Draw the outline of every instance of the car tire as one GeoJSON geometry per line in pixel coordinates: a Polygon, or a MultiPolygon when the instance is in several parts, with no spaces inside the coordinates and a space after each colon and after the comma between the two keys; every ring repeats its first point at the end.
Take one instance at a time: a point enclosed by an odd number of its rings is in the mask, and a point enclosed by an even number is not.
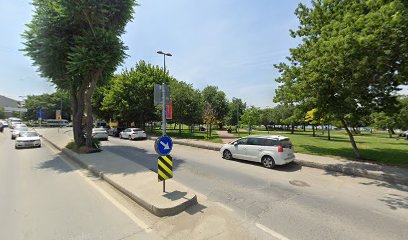
{"type": "Polygon", "coordinates": [[[129,135],[128,139],[131,140],[132,140],[131,135],[129,135]]]}
{"type": "Polygon", "coordinates": [[[266,168],[267,168],[271,169],[275,167],[275,163],[274,159],[270,156],[265,156],[261,159],[263,160],[261,161],[263,166],[266,168]]]}
{"type": "Polygon", "coordinates": [[[230,151],[228,150],[224,150],[223,153],[223,158],[227,160],[231,160],[232,159],[232,155],[230,151]]]}

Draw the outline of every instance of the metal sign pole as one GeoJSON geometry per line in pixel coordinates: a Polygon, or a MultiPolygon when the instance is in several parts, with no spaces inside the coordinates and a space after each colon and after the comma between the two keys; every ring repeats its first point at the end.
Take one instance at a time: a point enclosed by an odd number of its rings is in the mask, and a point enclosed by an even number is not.
{"type": "MultiPolygon", "coordinates": [[[[162,136],[165,136],[166,134],[166,120],[165,116],[166,98],[165,84],[166,74],[166,70],[165,59],[166,55],[164,54],[163,53],[164,61],[164,73],[163,77],[162,94],[162,136]]],[[[163,182],[163,192],[165,192],[165,179],[163,182]]]]}

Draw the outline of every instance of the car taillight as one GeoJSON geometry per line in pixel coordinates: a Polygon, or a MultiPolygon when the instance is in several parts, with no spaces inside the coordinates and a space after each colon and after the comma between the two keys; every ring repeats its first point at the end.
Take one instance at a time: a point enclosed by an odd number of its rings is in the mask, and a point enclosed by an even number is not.
{"type": "Polygon", "coordinates": [[[283,147],[282,146],[278,146],[278,152],[283,152],[283,147]]]}

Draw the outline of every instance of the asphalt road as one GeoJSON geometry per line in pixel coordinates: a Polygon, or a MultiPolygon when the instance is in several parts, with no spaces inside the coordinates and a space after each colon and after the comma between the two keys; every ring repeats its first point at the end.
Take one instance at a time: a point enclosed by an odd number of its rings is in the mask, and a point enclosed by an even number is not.
{"type": "Polygon", "coordinates": [[[81,240],[88,240],[104,239],[108,240],[123,239],[157,239],[155,233],[144,227],[138,218],[124,208],[122,204],[107,194],[97,183],[97,179],[85,176],[68,162],[63,160],[60,156],[43,142],[43,148],[15,150],[7,128],[4,133],[0,133],[0,239],[9,240],[31,239],[36,240],[53,240],[58,239],[81,240]]]}
{"type": "MultiPolygon", "coordinates": [[[[272,170],[264,168],[257,164],[240,161],[228,161],[221,158],[218,152],[178,145],[174,145],[173,153],[173,164],[175,179],[202,195],[209,201],[215,202],[229,211],[234,213],[255,239],[408,239],[408,190],[407,186],[392,185],[385,182],[356,177],[344,176],[323,170],[304,167],[294,164],[278,167],[272,170]]],[[[154,151],[153,141],[133,141],[110,138],[108,142],[103,142],[103,150],[115,153],[155,171],[157,167],[157,156],[154,151]]]]}

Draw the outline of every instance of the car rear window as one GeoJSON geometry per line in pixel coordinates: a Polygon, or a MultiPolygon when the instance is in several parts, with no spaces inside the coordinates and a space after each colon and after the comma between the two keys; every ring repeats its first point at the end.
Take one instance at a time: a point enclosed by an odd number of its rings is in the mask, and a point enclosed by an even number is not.
{"type": "Polygon", "coordinates": [[[291,139],[283,139],[281,140],[280,141],[280,145],[285,148],[293,146],[292,145],[292,144],[290,140],[291,139]]]}

